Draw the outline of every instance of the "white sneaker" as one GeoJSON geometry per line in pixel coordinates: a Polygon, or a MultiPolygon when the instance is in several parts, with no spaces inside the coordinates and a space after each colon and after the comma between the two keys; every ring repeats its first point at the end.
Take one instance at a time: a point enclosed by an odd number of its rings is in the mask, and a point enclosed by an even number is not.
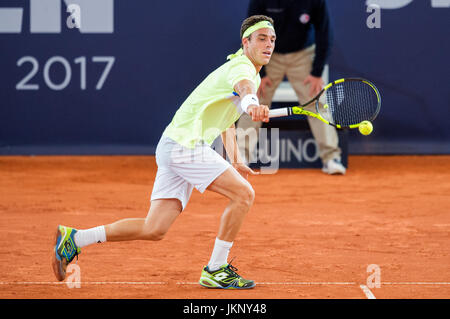
{"type": "Polygon", "coordinates": [[[344,175],[346,171],[346,169],[339,160],[335,159],[333,159],[328,161],[323,165],[322,172],[332,175],[336,175],[339,174],[344,175]]]}

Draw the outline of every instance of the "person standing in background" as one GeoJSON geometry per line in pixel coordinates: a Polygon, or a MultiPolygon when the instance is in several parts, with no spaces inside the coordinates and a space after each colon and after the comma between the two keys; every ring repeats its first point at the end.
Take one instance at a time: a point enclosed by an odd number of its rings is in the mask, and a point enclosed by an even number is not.
{"type": "MultiPolygon", "coordinates": [[[[274,53],[269,63],[261,72],[262,78],[258,93],[261,103],[270,107],[276,89],[286,76],[300,101],[303,103],[310,100],[322,90],[324,83],[322,76],[325,64],[330,53],[331,43],[331,29],[326,0],[250,0],[248,11],[248,16],[259,14],[270,16],[274,21],[277,31],[277,39],[274,53]]],[[[338,136],[335,128],[311,117],[307,117],[310,128],[318,146],[319,154],[323,164],[322,172],[329,174],[345,174],[346,169],[341,162],[341,150],[338,145],[338,136]]],[[[253,121],[248,115],[244,114],[237,123],[237,140],[241,152],[248,162],[252,162],[256,152],[257,140],[253,139],[246,143],[246,131],[260,128],[262,123],[253,121]]]]}

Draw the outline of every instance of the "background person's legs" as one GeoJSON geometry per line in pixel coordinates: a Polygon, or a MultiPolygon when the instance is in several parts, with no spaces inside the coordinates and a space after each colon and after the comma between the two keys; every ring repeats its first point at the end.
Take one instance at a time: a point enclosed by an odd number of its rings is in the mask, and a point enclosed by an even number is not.
{"type": "MultiPolygon", "coordinates": [[[[290,67],[287,72],[287,77],[299,99],[300,103],[305,103],[315,97],[309,95],[309,85],[302,84],[311,71],[314,54],[315,46],[313,46],[298,52],[286,55],[286,57],[289,61],[290,67]]],[[[307,119],[313,136],[318,146],[319,154],[323,164],[335,159],[341,162],[341,150],[338,145],[338,136],[335,128],[322,122],[319,120],[308,116],[307,119]]],[[[315,112],[315,103],[305,108],[315,112]]]]}

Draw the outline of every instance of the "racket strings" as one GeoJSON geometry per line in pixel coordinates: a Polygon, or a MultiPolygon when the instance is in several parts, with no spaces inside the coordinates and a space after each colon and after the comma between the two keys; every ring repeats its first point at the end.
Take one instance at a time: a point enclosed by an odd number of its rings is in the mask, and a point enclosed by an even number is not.
{"type": "Polygon", "coordinates": [[[373,120],[377,115],[379,107],[379,103],[376,91],[367,83],[360,81],[347,81],[331,86],[326,92],[326,102],[328,106],[326,109],[320,110],[322,116],[332,123],[341,125],[342,126],[349,126],[353,124],[357,124],[365,120],[373,120]]]}

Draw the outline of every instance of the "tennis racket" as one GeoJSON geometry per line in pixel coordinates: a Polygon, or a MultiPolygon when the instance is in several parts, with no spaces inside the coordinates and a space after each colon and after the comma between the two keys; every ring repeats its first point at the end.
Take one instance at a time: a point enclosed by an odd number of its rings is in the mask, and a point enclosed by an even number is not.
{"type": "Polygon", "coordinates": [[[381,104],[381,98],[378,90],[374,84],[364,79],[352,78],[340,79],[328,84],[317,96],[305,104],[297,106],[274,109],[269,111],[269,118],[280,117],[294,115],[307,115],[318,119],[325,123],[340,129],[349,128],[358,128],[362,121],[368,121],[372,122],[377,116],[380,110],[381,104]],[[303,108],[315,102],[316,114],[303,108]],[[323,94],[325,98],[322,108],[318,100],[321,99],[323,94]]]}

